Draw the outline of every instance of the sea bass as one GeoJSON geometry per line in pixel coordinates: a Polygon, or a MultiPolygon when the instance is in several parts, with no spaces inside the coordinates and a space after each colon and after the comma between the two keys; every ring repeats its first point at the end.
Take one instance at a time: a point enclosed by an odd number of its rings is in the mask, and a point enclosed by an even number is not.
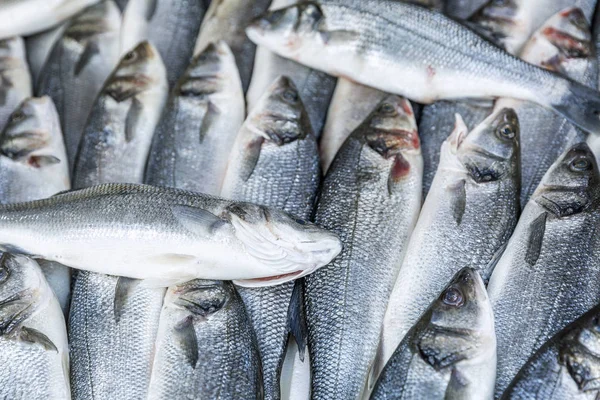
{"type": "Polygon", "coordinates": [[[19,37],[13,37],[4,40],[0,40],[0,130],[4,127],[12,113],[21,102],[32,95],[32,85],[27,63],[26,58],[25,47],[23,39],[19,37]]]}

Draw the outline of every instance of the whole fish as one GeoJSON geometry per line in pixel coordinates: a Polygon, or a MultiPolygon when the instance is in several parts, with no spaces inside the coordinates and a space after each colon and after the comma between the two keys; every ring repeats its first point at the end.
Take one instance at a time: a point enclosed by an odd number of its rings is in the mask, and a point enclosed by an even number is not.
{"type": "Polygon", "coordinates": [[[213,0],[206,13],[195,45],[194,54],[198,54],[211,43],[223,40],[229,45],[236,59],[242,82],[243,90],[247,90],[251,79],[256,47],[246,36],[245,30],[252,20],[268,9],[272,0],[213,0]]]}
{"type": "Polygon", "coordinates": [[[168,95],[165,67],[156,49],[147,42],[142,42],[133,50],[125,55],[106,82],[94,104],[90,115],[85,126],[76,159],[73,177],[73,188],[81,188],[108,182],[142,182],[145,164],[149,151],[154,130],[159,120],[168,95]]]}
{"type": "Polygon", "coordinates": [[[34,84],[34,90],[36,89],[35,85],[39,82],[39,76],[56,42],[61,38],[68,23],[68,21],[50,29],[25,38],[28,65],[30,70],[32,81],[34,84]]]}
{"type": "MultiPolygon", "coordinates": [[[[224,197],[239,201],[246,201],[277,208],[305,220],[310,220],[321,177],[316,139],[312,131],[310,120],[298,90],[290,78],[280,76],[269,88],[247,118],[233,148],[222,193],[224,197]]],[[[297,307],[302,307],[299,294],[300,286],[295,289],[295,282],[291,281],[280,285],[261,288],[237,288],[247,309],[257,339],[262,363],[265,399],[281,399],[280,378],[289,334],[296,335],[304,354],[305,338],[300,333],[304,327],[299,324],[297,307]]]]}
{"type": "Polygon", "coordinates": [[[135,184],[105,184],[90,188],[57,195],[45,200],[0,206],[0,239],[1,247],[15,249],[76,268],[138,279],[150,279],[150,283],[162,286],[184,282],[194,278],[232,280],[244,286],[266,286],[282,283],[308,274],[328,263],[341,251],[340,241],[335,234],[271,208],[230,201],[186,191],[135,184]]]}
{"type": "Polygon", "coordinates": [[[230,282],[198,280],[183,285],[170,288],[167,293],[161,315],[148,399],[152,400],[191,399],[205,400],[220,399],[262,399],[261,382],[261,366],[255,338],[241,299],[230,282]]]}
{"type": "Polygon", "coordinates": [[[0,4],[0,39],[4,39],[12,36],[25,36],[44,31],[70,18],[85,8],[99,2],[101,0],[3,0],[0,4]]]}
{"type": "Polygon", "coordinates": [[[69,22],[62,35],[56,42],[40,74],[40,78],[36,86],[38,96],[49,95],[56,105],[61,121],[70,169],[72,170],[85,125],[96,99],[106,80],[118,62],[119,52],[120,12],[113,0],[107,0],[88,8],[69,22]]]}
{"type": "Polygon", "coordinates": [[[416,221],[421,203],[421,188],[422,166],[416,122],[409,101],[392,95],[384,100],[350,136],[336,157],[325,179],[316,214],[316,223],[338,234],[343,244],[342,253],[329,265],[306,278],[305,299],[308,330],[308,345],[312,366],[312,399],[359,399],[367,380],[368,372],[376,352],[385,307],[405,251],[405,245],[416,221]]]}
{"type": "Polygon", "coordinates": [[[462,25],[438,12],[404,2],[365,0],[358,3],[346,4],[344,0],[329,0],[325,3],[306,2],[264,15],[247,28],[247,34],[256,43],[264,46],[285,57],[336,76],[344,76],[366,85],[402,95],[424,104],[441,99],[511,97],[534,102],[553,109],[587,131],[600,134],[600,93],[583,85],[529,64],[510,55],[462,25]],[[470,51],[465,51],[466,42],[470,51]]]}
{"type": "Polygon", "coordinates": [[[202,0],[183,1],[179,0],[129,0],[124,11],[121,44],[122,53],[133,49],[140,41],[147,40],[156,47],[166,65],[168,82],[171,87],[177,82],[188,66],[193,54],[195,42],[198,35],[201,23],[206,10],[202,0]]]}
{"type": "Polygon", "coordinates": [[[69,378],[69,356],[65,321],[59,304],[43,275],[38,264],[32,259],[22,256],[5,253],[0,257],[0,278],[2,282],[0,289],[0,319],[2,328],[0,330],[0,360],[3,366],[0,373],[0,398],[9,399],[47,400],[52,399],[70,399],[69,378]]]}
{"type": "Polygon", "coordinates": [[[594,156],[584,142],[571,148],[553,165],[528,203],[502,257],[499,261],[490,279],[488,290],[494,312],[498,337],[498,373],[496,385],[496,396],[500,395],[532,354],[561,329],[600,302],[600,236],[596,228],[600,218],[600,177],[594,156]]]}
{"type": "Polygon", "coordinates": [[[166,186],[195,191],[213,195],[219,195],[227,167],[227,160],[238,132],[245,116],[244,96],[234,57],[226,43],[221,41],[208,47],[194,59],[171,93],[166,109],[155,131],[146,170],[146,183],[159,186],[166,186]]]}
{"type": "Polygon", "coordinates": [[[457,273],[402,341],[383,371],[371,396],[371,400],[407,399],[426,399],[430,400],[443,399],[479,400],[492,399],[496,364],[496,340],[494,330],[494,319],[490,303],[482,280],[477,270],[470,268],[464,268],[457,273]]]}
{"type": "Polygon", "coordinates": [[[546,343],[528,361],[501,397],[504,400],[517,399],[572,400],[596,400],[598,393],[596,378],[600,365],[598,354],[598,349],[600,345],[600,308],[597,306],[570,324],[546,343]]]}
{"type": "Polygon", "coordinates": [[[493,114],[469,133],[458,115],[455,129],[442,146],[440,164],[424,204],[391,295],[383,324],[382,339],[374,372],[375,378],[410,328],[415,324],[431,302],[461,268],[468,266],[477,270],[485,277],[489,277],[488,267],[499,257],[517,222],[519,211],[520,177],[519,158],[519,123],[516,115],[512,109],[503,109],[493,114]]]}
{"type": "Polygon", "coordinates": [[[25,47],[23,39],[19,37],[14,37],[0,40],[0,130],[4,127],[12,113],[21,103],[24,100],[32,95],[32,85],[27,63],[26,58],[25,47]]]}

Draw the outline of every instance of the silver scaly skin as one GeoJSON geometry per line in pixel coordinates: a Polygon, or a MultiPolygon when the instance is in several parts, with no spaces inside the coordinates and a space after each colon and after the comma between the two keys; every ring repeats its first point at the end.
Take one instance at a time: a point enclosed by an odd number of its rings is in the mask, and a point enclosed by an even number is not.
{"type": "Polygon", "coordinates": [[[0,40],[0,130],[4,127],[13,111],[21,104],[21,102],[32,95],[32,85],[26,58],[24,40],[19,37],[14,37],[0,40]]]}
{"type": "MultiPolygon", "coordinates": [[[[308,113],[303,104],[302,97],[290,78],[280,76],[269,88],[251,112],[240,132],[231,156],[222,194],[224,197],[278,208],[303,220],[310,220],[321,177],[316,139],[312,131],[308,113]]],[[[244,302],[257,337],[262,364],[265,399],[280,400],[280,377],[290,331],[297,334],[289,324],[288,312],[296,282],[291,281],[280,285],[262,288],[237,288],[244,302]]],[[[304,352],[304,336],[298,339],[304,352]]],[[[301,285],[295,290],[301,290],[301,285]]]]}
{"type": "Polygon", "coordinates": [[[171,93],[166,109],[155,131],[145,174],[146,183],[158,186],[174,187],[214,195],[219,195],[227,167],[228,157],[245,116],[244,96],[234,57],[226,43],[220,42],[210,45],[194,59],[171,93]]]}
{"type": "Polygon", "coordinates": [[[422,163],[415,119],[409,101],[395,96],[390,96],[382,102],[350,136],[336,157],[324,181],[315,219],[318,224],[340,235],[343,245],[342,253],[330,264],[306,278],[305,295],[308,341],[312,372],[312,399],[359,399],[367,380],[368,372],[376,352],[385,308],[412,229],[416,221],[421,204],[421,191],[422,163]]]}
{"type": "Polygon", "coordinates": [[[499,257],[517,222],[519,211],[520,178],[519,123],[513,109],[503,109],[490,116],[469,133],[459,116],[455,129],[442,146],[440,163],[429,193],[425,201],[390,298],[384,320],[380,348],[373,372],[376,377],[410,328],[415,324],[431,302],[461,268],[470,267],[479,271],[485,278],[489,276],[493,261],[499,257]]]}
{"type": "Polygon", "coordinates": [[[561,329],[600,302],[600,236],[597,229],[600,218],[600,175],[593,155],[584,142],[567,150],[554,164],[544,177],[540,185],[529,201],[509,242],[490,279],[488,290],[494,312],[498,337],[498,373],[496,385],[496,396],[500,395],[532,354],[561,329]]]}
{"type": "Polygon", "coordinates": [[[67,23],[61,36],[55,43],[39,75],[39,80],[36,85],[37,96],[48,95],[53,99],[61,119],[61,125],[65,140],[70,169],[72,171],[84,128],[92,107],[106,80],[118,62],[119,52],[119,39],[121,20],[121,14],[113,0],[107,0],[87,9],[67,23]]]}
{"type": "Polygon", "coordinates": [[[376,384],[370,400],[410,400],[417,399],[440,400],[492,400],[496,365],[496,344],[492,308],[479,272],[471,268],[464,268],[457,273],[406,336],[394,353],[376,384]]]}

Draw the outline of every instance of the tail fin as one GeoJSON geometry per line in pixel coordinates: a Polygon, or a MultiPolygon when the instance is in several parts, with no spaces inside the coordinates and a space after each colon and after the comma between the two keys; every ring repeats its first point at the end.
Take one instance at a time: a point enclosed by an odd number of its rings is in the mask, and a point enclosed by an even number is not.
{"type": "Polygon", "coordinates": [[[575,125],[592,134],[600,135],[600,92],[578,83],[572,81],[568,81],[568,90],[555,102],[551,102],[550,107],[562,115],[575,125]]]}

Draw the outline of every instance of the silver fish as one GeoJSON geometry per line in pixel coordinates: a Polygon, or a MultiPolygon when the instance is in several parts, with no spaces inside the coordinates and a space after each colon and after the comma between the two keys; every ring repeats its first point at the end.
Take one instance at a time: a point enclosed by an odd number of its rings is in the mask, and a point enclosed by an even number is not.
{"type": "Polygon", "coordinates": [[[498,373],[496,385],[496,396],[500,395],[532,354],[561,329],[600,302],[600,236],[596,228],[600,217],[600,177],[594,157],[585,143],[581,143],[568,150],[551,168],[525,208],[513,235],[510,240],[490,279],[488,290],[494,312],[498,337],[498,373]]]}
{"type": "Polygon", "coordinates": [[[14,37],[0,41],[0,130],[4,127],[13,111],[18,107],[21,102],[32,95],[32,85],[27,63],[26,58],[25,47],[23,39],[19,37],[14,37]]]}
{"type": "Polygon", "coordinates": [[[25,38],[26,49],[27,53],[27,59],[33,83],[34,83],[34,90],[39,78],[40,74],[55,44],[62,36],[68,23],[68,21],[53,28],[25,38]]]}
{"type": "Polygon", "coordinates": [[[492,399],[496,364],[496,342],[492,309],[482,280],[477,270],[465,267],[453,277],[447,286],[401,342],[388,363],[374,389],[371,400],[410,399],[440,400],[444,399],[477,400],[492,399]]]}
{"type": "Polygon", "coordinates": [[[106,80],[118,62],[119,52],[120,12],[114,1],[108,0],[88,8],[68,23],[62,35],[56,42],[40,74],[40,79],[36,86],[38,96],[48,95],[53,99],[58,111],[65,140],[70,169],[72,170],[85,125],[96,99],[106,80]]]}
{"type": "Polygon", "coordinates": [[[65,321],[59,304],[43,275],[38,264],[32,259],[22,256],[5,253],[0,257],[0,361],[3,366],[0,372],[0,398],[9,399],[47,400],[52,399],[70,399],[69,376],[69,356],[65,321]]]}
{"type": "Polygon", "coordinates": [[[209,46],[195,58],[171,93],[166,109],[155,131],[146,171],[146,183],[159,186],[166,186],[195,191],[213,195],[219,195],[227,167],[227,160],[238,132],[245,118],[245,106],[242,88],[234,57],[226,43],[220,42],[209,46]]]}
{"type": "MultiPolygon", "coordinates": [[[[278,208],[295,216],[301,221],[310,219],[321,176],[319,164],[317,143],[312,131],[308,113],[303,104],[300,93],[290,78],[280,77],[274,82],[251,112],[241,130],[232,152],[222,194],[225,197],[240,201],[247,201],[278,208]]],[[[306,339],[302,333],[305,328],[299,323],[297,307],[302,307],[300,294],[296,292],[302,289],[301,283],[291,281],[280,285],[262,288],[237,288],[244,302],[257,337],[262,364],[265,399],[277,400],[281,398],[280,379],[289,334],[296,335],[303,354],[306,339]]]]}
{"type": "Polygon", "coordinates": [[[148,400],[193,399],[204,400],[221,399],[262,399],[260,361],[255,338],[242,301],[230,282],[196,280],[187,284],[169,289],[161,315],[148,400]]]}
{"type": "Polygon", "coordinates": [[[312,399],[359,399],[367,380],[368,372],[376,352],[385,307],[404,254],[406,242],[416,221],[421,203],[421,189],[422,165],[416,123],[408,100],[392,96],[383,101],[380,105],[348,139],[336,157],[325,179],[316,214],[316,222],[340,235],[343,245],[342,253],[329,265],[306,278],[305,299],[308,330],[308,345],[312,366],[312,399]]]}
{"type": "Polygon", "coordinates": [[[336,76],[344,76],[366,85],[402,95],[419,102],[426,103],[442,99],[511,97],[532,101],[559,112],[575,124],[590,132],[600,134],[600,93],[585,86],[529,64],[506,53],[467,28],[438,12],[403,2],[366,0],[348,5],[342,0],[329,0],[325,3],[306,2],[264,15],[247,28],[247,34],[256,43],[267,47],[285,57],[336,76]],[[464,51],[466,42],[470,51],[464,51]]]}

